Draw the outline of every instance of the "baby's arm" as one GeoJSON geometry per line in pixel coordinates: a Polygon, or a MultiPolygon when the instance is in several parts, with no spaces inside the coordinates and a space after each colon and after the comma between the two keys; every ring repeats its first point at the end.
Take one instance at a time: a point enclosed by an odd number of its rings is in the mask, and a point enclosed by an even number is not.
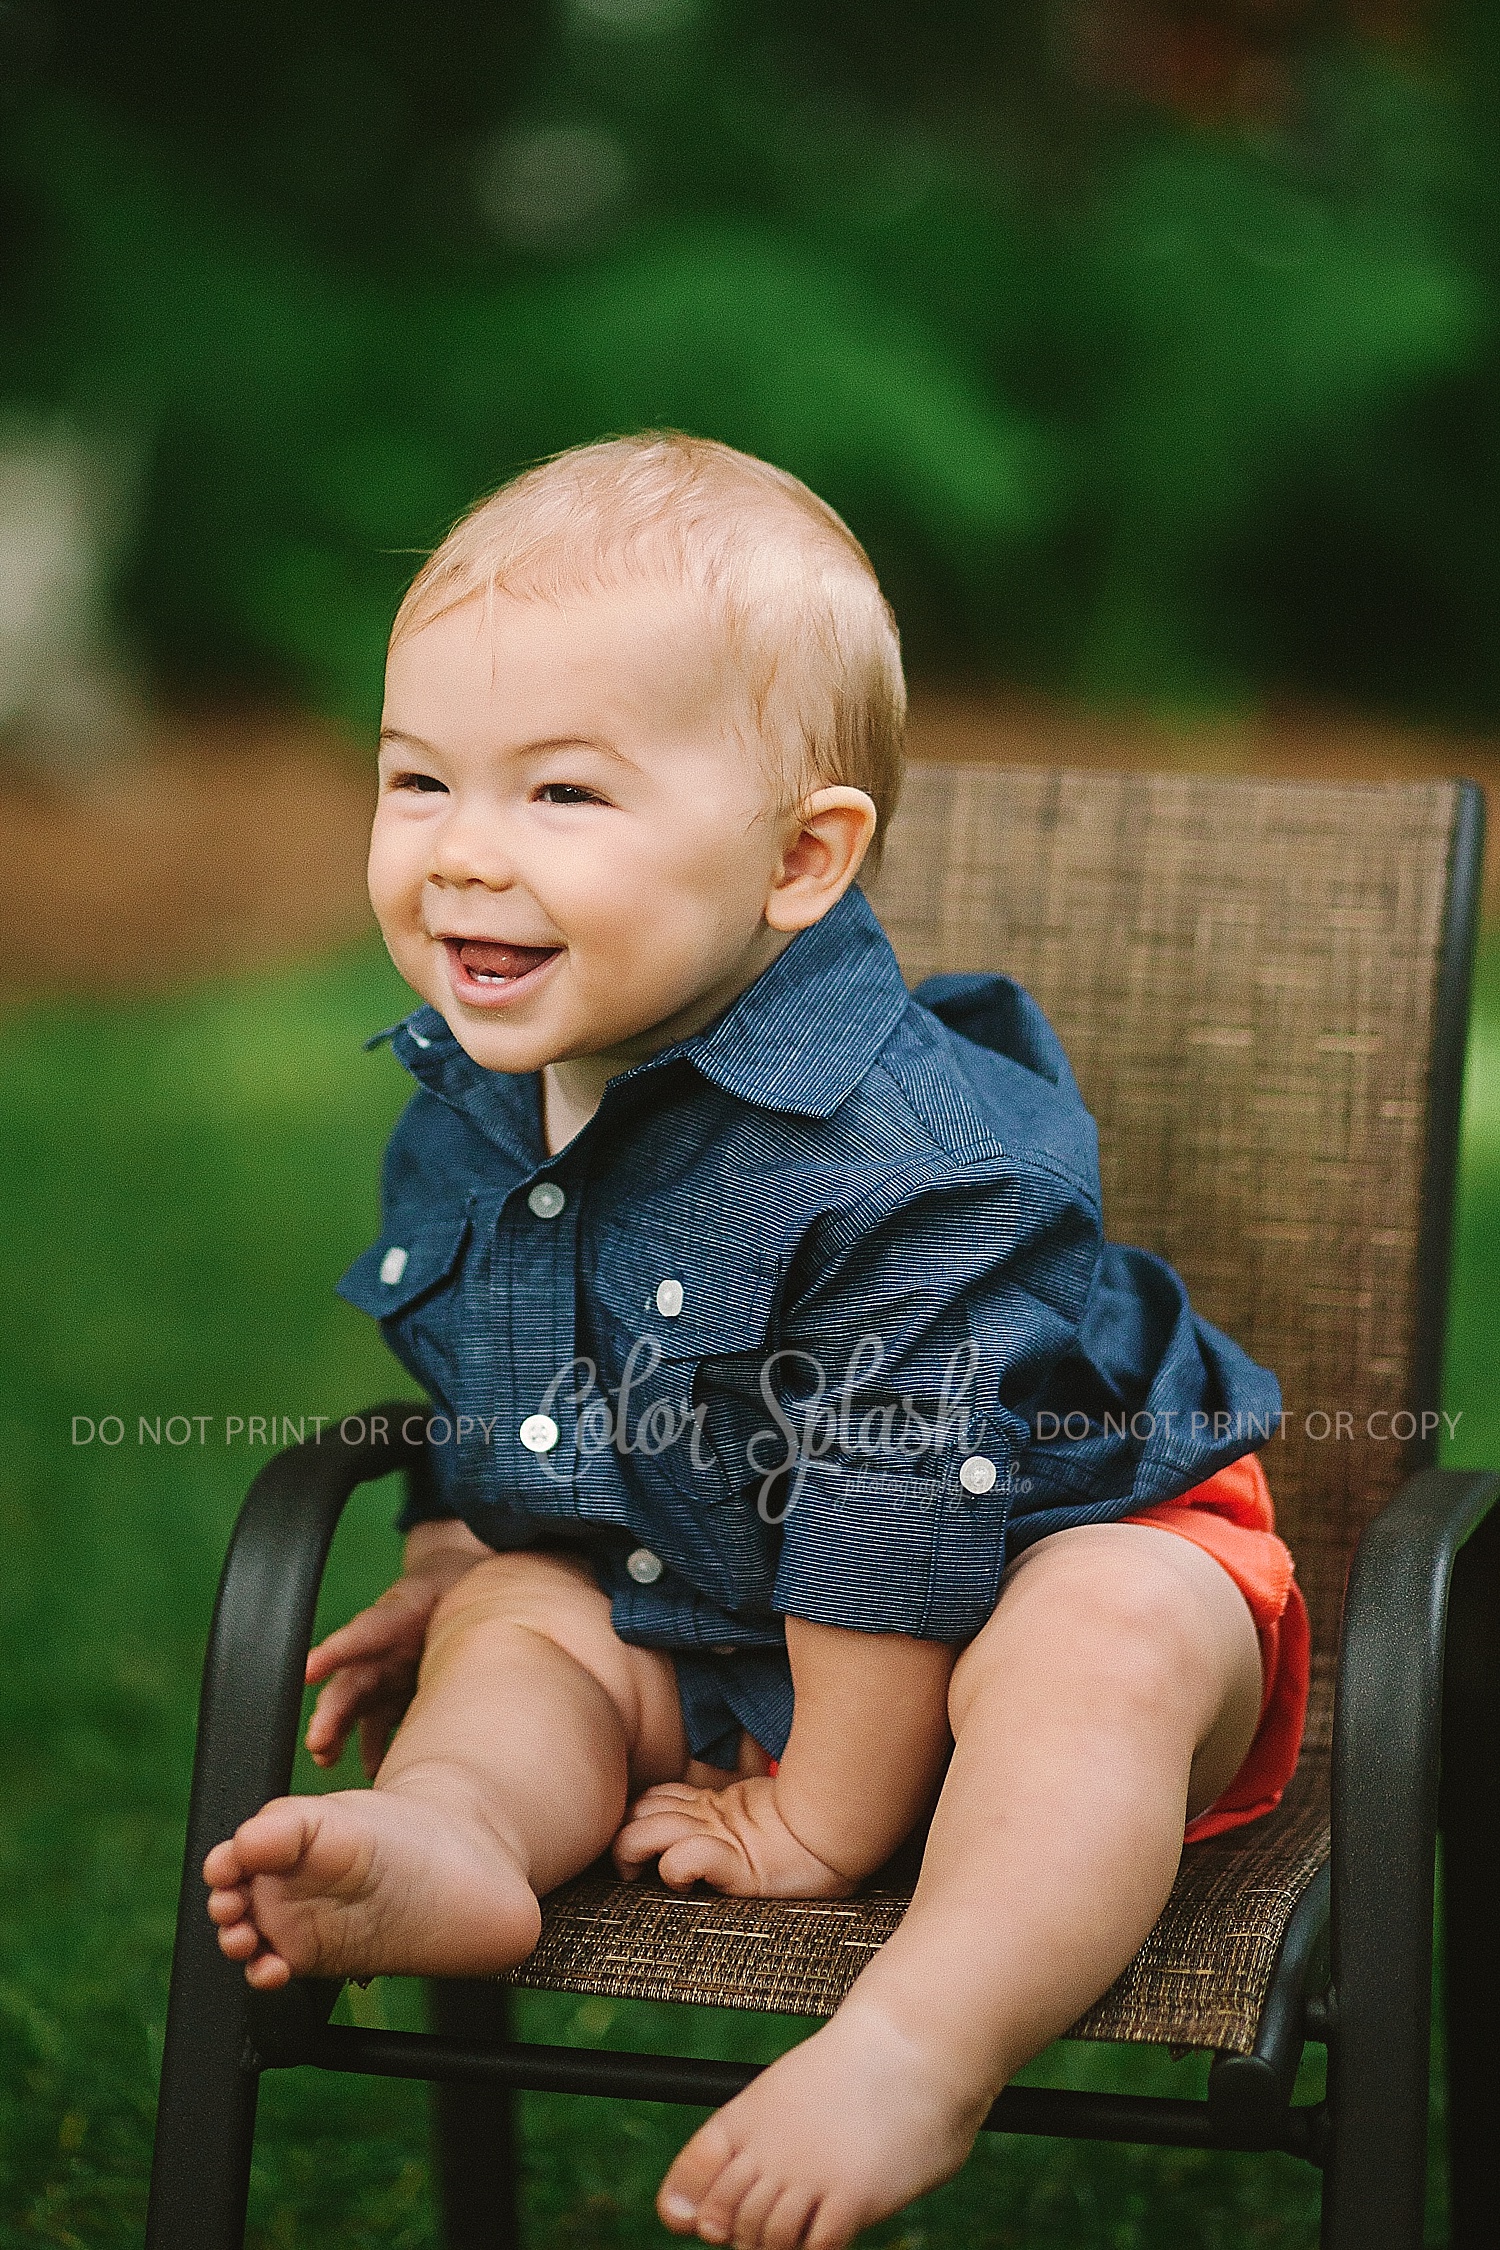
{"type": "Polygon", "coordinates": [[[700,1878],[731,1894],[759,1896],[844,1896],[886,1860],[932,1803],[950,1742],[945,1698],[957,1647],[897,1634],[872,1634],[786,1617],[787,1644],[796,1695],[791,1735],[775,1777],[744,1779],[716,1792],[674,1782],[655,1786],[635,1802],[614,1843],[615,1865],[628,1876],[657,1856],[663,1881],[681,1889],[700,1878]]]}
{"type": "Polygon", "coordinates": [[[323,1768],[337,1765],[354,1724],[360,1727],[362,1760],[367,1774],[372,1779],[414,1691],[428,1623],[440,1599],[457,1580],[494,1552],[457,1518],[418,1521],[406,1538],[402,1575],[371,1605],[316,1646],[308,1656],[305,1677],[308,1684],[326,1682],[310,1720],[306,1741],[315,1762],[323,1768]]]}

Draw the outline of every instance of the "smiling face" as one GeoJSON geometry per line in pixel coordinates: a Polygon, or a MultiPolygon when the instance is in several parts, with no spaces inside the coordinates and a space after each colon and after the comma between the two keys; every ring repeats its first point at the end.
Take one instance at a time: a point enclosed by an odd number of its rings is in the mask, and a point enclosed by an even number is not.
{"type": "Polygon", "coordinates": [[[399,973],[444,1017],[463,1048],[485,1068],[522,1073],[587,1059],[598,1090],[614,1072],[711,1022],[841,890],[787,922],[782,899],[802,824],[779,809],[764,754],[749,735],[743,686],[692,593],[645,582],[579,595],[568,602],[471,597],[396,644],[389,658],[369,880],[372,904],[399,973]]]}

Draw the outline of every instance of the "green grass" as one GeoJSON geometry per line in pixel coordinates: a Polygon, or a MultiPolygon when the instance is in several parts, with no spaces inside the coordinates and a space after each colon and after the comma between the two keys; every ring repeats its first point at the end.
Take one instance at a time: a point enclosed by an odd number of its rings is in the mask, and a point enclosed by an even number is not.
{"type": "MultiPolygon", "coordinates": [[[[335,1414],[391,1388],[394,1369],[369,1326],[330,1295],[329,1282],[372,1232],[379,1151],[408,1083],[387,1053],[361,1054],[360,1036],[402,1012],[402,988],[371,949],[302,969],[155,1002],[43,1008],[10,1019],[0,1109],[0,1164],[12,1187],[3,1234],[4,1389],[0,1394],[0,1697],[5,1743],[0,1820],[0,2245],[131,2246],[142,2223],[198,1665],[219,1559],[240,1494],[265,1449],[224,1443],[225,1417],[335,1414]],[[209,1416],[205,1443],[139,1443],[139,1416],[209,1416]],[[124,1442],[73,1444],[73,1416],[122,1418],[124,1442]]],[[[1139,2249],[1312,2243],[1314,2180],[1295,2163],[1007,2140],[983,2144],[958,2180],[870,2238],[888,2244],[1139,2249]]],[[[265,2083],[249,2237],[258,2250],[416,2250],[434,2242],[420,2089],[292,2072],[265,2083]]],[[[650,2193],[694,2117],[655,2105],[527,2098],[528,2243],[577,2250],[660,2243],[650,2193]]],[[[1500,1229],[1500,944],[1481,963],[1448,1403],[1463,1410],[1454,1460],[1500,1460],[1500,1405],[1487,1393],[1491,1247],[1500,1229]]],[[[806,2027],[788,2021],[526,1995],[522,2031],[546,2039],[769,2057],[806,2027]]],[[[338,1541],[325,1598],[330,1618],[372,1594],[394,1564],[390,1486],[361,1494],[338,1541]]],[[[1043,2059],[1076,2082],[1195,2092],[1205,2063],[1074,2047],[1043,2059]]],[[[356,1998],[361,2020],[412,2023],[412,1988],[382,1983],[356,1998]]]]}

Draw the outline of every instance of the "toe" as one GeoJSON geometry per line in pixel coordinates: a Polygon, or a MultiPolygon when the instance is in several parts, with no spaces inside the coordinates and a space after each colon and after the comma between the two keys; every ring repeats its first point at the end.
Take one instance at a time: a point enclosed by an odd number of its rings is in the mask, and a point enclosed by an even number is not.
{"type": "Polygon", "coordinates": [[[664,2189],[658,2193],[656,2207],[659,2218],[670,2231],[678,2235],[697,2234],[697,2205],[680,2193],[669,2193],[664,2189]]]}
{"type": "Polygon", "coordinates": [[[255,1990],[270,1991],[280,1989],[290,1983],[292,1974],[289,1964],[277,1954],[267,1951],[249,1962],[245,1969],[246,1979],[255,1990]]]}
{"type": "Polygon", "coordinates": [[[738,2216],[745,2199],[759,2184],[761,2175],[759,2161],[747,2151],[735,2155],[720,2171],[699,2204],[697,2230],[700,2240],[712,2244],[738,2243],[738,2216]]]}
{"type": "Polygon", "coordinates": [[[219,1930],[218,1940],[221,1951],[231,1960],[246,1962],[253,1958],[260,1946],[260,1935],[249,1920],[241,1920],[219,1930]]]}
{"type": "Polygon", "coordinates": [[[760,2250],[798,2250],[805,2240],[808,2223],[816,2202],[815,2193],[804,2187],[784,2188],[764,2218],[760,2239],[760,2250]]]}
{"type": "Polygon", "coordinates": [[[820,2201],[803,2237],[807,2250],[846,2250],[860,2228],[860,2218],[847,2204],[831,2196],[820,2201]]]}
{"type": "Polygon", "coordinates": [[[765,2219],[783,2192],[783,2183],[777,2175],[761,2172],[751,2179],[739,2201],[734,2217],[730,2238],[735,2250],[763,2250],[765,2219]]]}
{"type": "Polygon", "coordinates": [[[203,1865],[203,1879],[213,1888],[228,1888],[237,1884],[244,1873],[233,1840],[218,1843],[208,1854],[203,1865]]]}
{"type": "Polygon", "coordinates": [[[700,2128],[678,2154],[663,2181],[657,2200],[657,2213],[672,2232],[694,2232],[702,2203],[722,2169],[734,2158],[735,2147],[716,2115],[700,2128]]]}
{"type": "Polygon", "coordinates": [[[237,1830],[234,1842],[239,1857],[241,1881],[245,1874],[287,1873],[296,1868],[308,1846],[309,1820],[304,1801],[285,1799],[265,1807],[237,1830]]]}

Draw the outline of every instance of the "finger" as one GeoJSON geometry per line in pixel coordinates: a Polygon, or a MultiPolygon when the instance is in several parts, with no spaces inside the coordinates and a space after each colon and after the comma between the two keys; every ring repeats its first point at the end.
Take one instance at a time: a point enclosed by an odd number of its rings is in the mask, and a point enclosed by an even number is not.
{"type": "Polygon", "coordinates": [[[423,1637],[420,1631],[362,1632],[356,1635],[351,1626],[309,1652],[304,1671],[305,1684],[316,1685],[346,1666],[392,1659],[415,1663],[420,1655],[423,1637]]]}
{"type": "Polygon", "coordinates": [[[658,1858],[658,1874],[669,1889],[684,1890],[700,1879],[731,1895],[756,1895],[754,1876],[741,1849],[722,1838],[700,1833],[670,1846],[658,1858]]]}
{"type": "Polygon", "coordinates": [[[840,2206],[831,2195],[819,2197],[808,2219],[803,2239],[805,2250],[842,2250],[851,2240],[855,2230],[849,2222],[848,2206],[840,2206]]]}
{"type": "Polygon", "coordinates": [[[308,1652],[304,1675],[306,1684],[316,1684],[347,1664],[382,1653],[389,1644],[388,1632],[367,1627],[365,1620],[371,1613],[362,1614],[329,1635],[308,1652]]]}
{"type": "Polygon", "coordinates": [[[377,1602],[334,1631],[308,1653],[305,1675],[308,1685],[327,1677],[345,1664],[395,1651],[419,1648],[429,1608],[413,1594],[392,1588],[377,1602]]]}
{"type": "Polygon", "coordinates": [[[623,1829],[617,1833],[610,1846],[611,1858],[617,1872],[624,1880],[634,1879],[657,1855],[657,1847],[641,1840],[638,1832],[623,1829]]]}
{"type": "Polygon", "coordinates": [[[314,1707],[307,1730],[307,1745],[316,1757],[323,1749],[331,1752],[335,1761],[356,1719],[380,1697],[385,1688],[385,1674],[381,1666],[369,1661],[344,1667],[325,1685],[314,1707]]]}
{"type": "Polygon", "coordinates": [[[704,1833],[700,1823],[678,1812],[664,1811],[628,1821],[617,1833],[611,1848],[617,1866],[641,1866],[678,1842],[704,1833]]]}
{"type": "Polygon", "coordinates": [[[209,1893],[207,1908],[210,1918],[218,1925],[226,1928],[248,1916],[250,1905],[248,1892],[238,1888],[216,1888],[209,1893]]]}
{"type": "Polygon", "coordinates": [[[372,1662],[363,1662],[342,1667],[324,1686],[318,1696],[309,1723],[309,1736],[315,1736],[334,1730],[346,1732],[362,1703],[378,1684],[381,1675],[379,1666],[372,1662]]]}
{"type": "Polygon", "coordinates": [[[679,1812],[701,1806],[716,1793],[692,1785],[681,1783],[657,1783],[644,1790],[628,1807],[630,1817],[671,1809],[679,1812]]]}

